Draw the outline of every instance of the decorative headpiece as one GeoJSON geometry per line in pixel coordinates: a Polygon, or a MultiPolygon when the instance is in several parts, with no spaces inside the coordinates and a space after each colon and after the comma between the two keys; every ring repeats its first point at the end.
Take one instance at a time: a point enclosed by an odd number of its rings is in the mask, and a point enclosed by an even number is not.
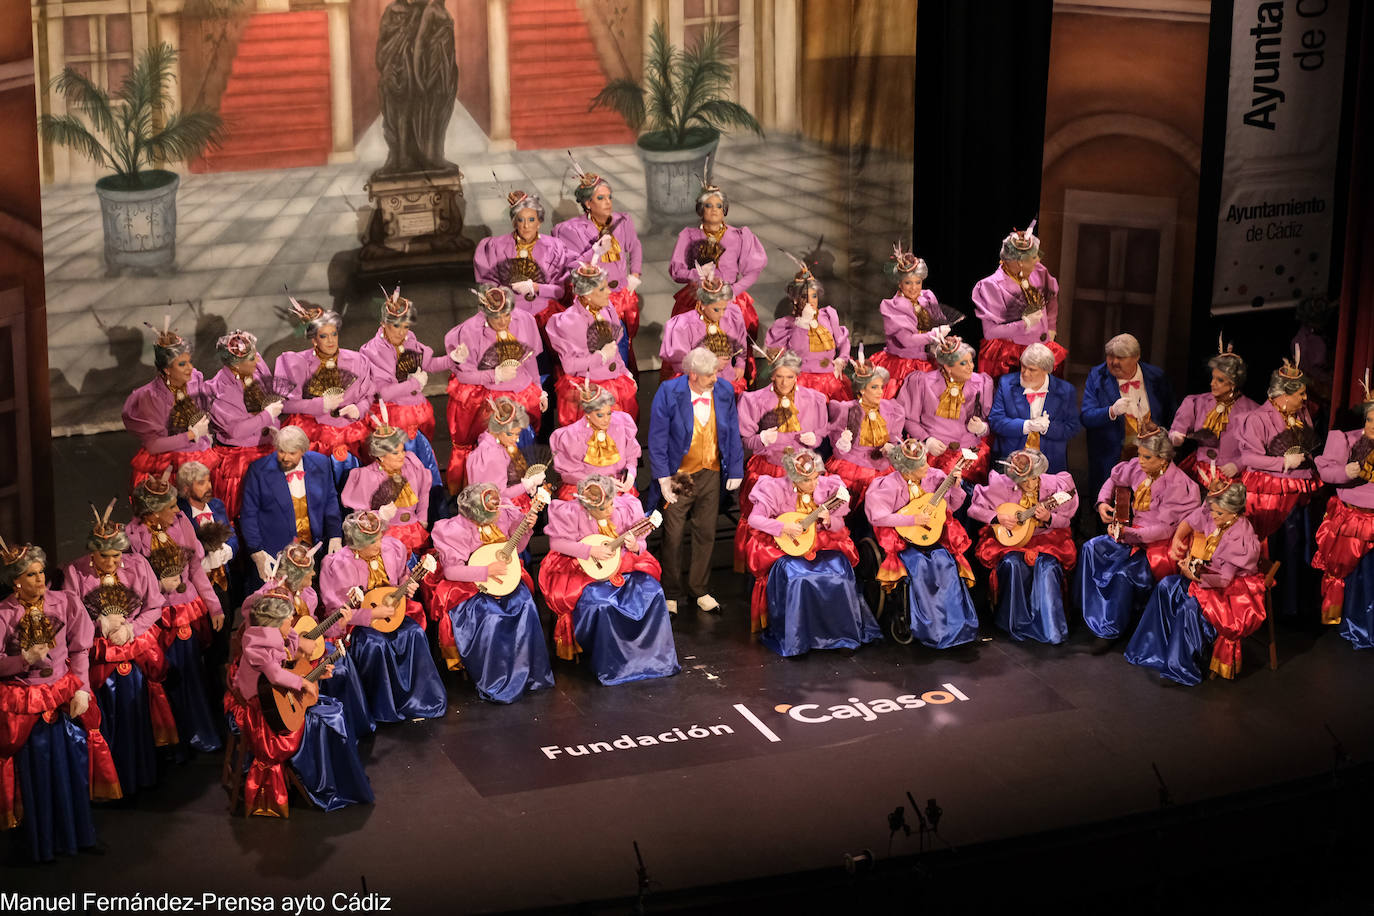
{"type": "Polygon", "coordinates": [[[3,538],[0,538],[0,566],[9,566],[19,562],[28,551],[32,549],[32,545],[25,543],[12,547],[5,542],[3,538]]]}
{"type": "Polygon", "coordinates": [[[350,513],[342,520],[342,531],[346,542],[351,546],[365,546],[374,543],[381,538],[387,529],[388,523],[378,512],[371,510],[363,510],[350,513]]]}
{"type": "Polygon", "coordinates": [[[403,451],[407,436],[405,430],[391,425],[386,403],[378,399],[378,415],[369,415],[369,420],[375,428],[368,438],[368,450],[374,457],[403,451]]]}
{"type": "Polygon", "coordinates": [[[952,334],[933,334],[927,349],[936,360],[946,364],[957,362],[957,355],[963,346],[963,342],[960,336],[952,334]]]}
{"type": "Polygon", "coordinates": [[[216,340],[216,351],[224,365],[230,365],[252,359],[256,359],[257,353],[257,336],[241,329],[237,329],[226,335],[216,340]]]}
{"type": "Polygon", "coordinates": [[[1008,476],[1018,483],[1031,478],[1040,476],[1048,470],[1049,462],[1045,455],[1036,449],[1021,449],[1011,453],[1006,460],[999,462],[1004,468],[1008,476]]]}
{"type": "Polygon", "coordinates": [[[141,517],[162,510],[176,503],[177,494],[171,484],[171,469],[169,465],[159,476],[147,476],[135,486],[131,495],[134,514],[141,517]]]}
{"type": "Polygon", "coordinates": [[[576,267],[571,273],[570,279],[574,294],[578,296],[585,296],[597,290],[607,279],[606,271],[594,263],[588,264],[579,261],[576,267]]]}
{"type": "Polygon", "coordinates": [[[1282,357],[1282,366],[1275,372],[1282,378],[1295,381],[1305,379],[1305,374],[1300,367],[1300,344],[1294,343],[1294,355],[1291,361],[1286,357],[1282,357]]]}
{"type": "MultiPolygon", "coordinates": [[[[281,556],[283,566],[289,565],[299,570],[314,570],[314,557],[321,547],[321,543],[318,542],[308,548],[299,543],[290,544],[283,550],[281,556]]],[[[278,572],[286,571],[279,568],[278,572]]]]}
{"type": "Polygon", "coordinates": [[[784,449],[782,456],[782,465],[789,479],[794,480],[808,480],[817,478],[823,471],[824,465],[820,457],[814,452],[807,449],[795,449],[790,446],[784,449]]]}
{"type": "Polygon", "coordinates": [[[524,191],[517,189],[510,191],[507,195],[507,202],[513,215],[523,209],[535,209],[536,199],[524,191]]]}
{"type": "Polygon", "coordinates": [[[1227,477],[1219,472],[1215,475],[1207,485],[1207,496],[1212,497],[1218,496],[1222,493],[1234,482],[1232,478],[1227,477]]]}
{"type": "Polygon", "coordinates": [[[490,409],[490,414],[487,421],[487,429],[492,432],[515,432],[524,428],[529,424],[528,414],[524,407],[513,399],[507,396],[501,396],[494,399],[488,397],[487,402],[490,409]]]}
{"type": "Polygon", "coordinates": [[[1207,361],[1208,368],[1217,370],[1230,379],[1234,387],[1239,390],[1244,384],[1247,377],[1247,368],[1244,359],[1234,352],[1232,344],[1224,342],[1221,333],[1218,334],[1218,353],[1207,361]]]}
{"type": "Polygon", "coordinates": [[[380,317],[383,322],[392,325],[413,324],[417,316],[412,301],[401,296],[399,283],[391,293],[387,293],[383,285],[382,290],[384,297],[380,317]]]}
{"type": "Polygon", "coordinates": [[[1216,504],[1224,510],[1238,515],[1245,514],[1247,491],[1243,482],[1219,476],[1209,484],[1208,489],[1207,500],[1216,504]]]}
{"type": "Polygon", "coordinates": [[[1282,395],[1290,395],[1297,394],[1310,384],[1310,380],[1300,366],[1301,355],[1300,346],[1295,342],[1293,360],[1283,357],[1281,366],[1271,373],[1267,394],[1267,397],[1271,398],[1282,395]]]}
{"type": "Polygon", "coordinates": [[[1359,381],[1363,394],[1361,405],[1366,414],[1371,407],[1374,407],[1374,393],[1371,392],[1370,379],[1371,381],[1371,370],[1367,367],[1364,372],[1363,376],[1359,381]]]}
{"type": "Polygon", "coordinates": [[[1002,241],[1000,260],[1011,261],[1032,259],[1039,256],[1040,240],[1033,233],[1037,220],[1033,219],[1025,230],[1013,229],[1002,241]]]}
{"type": "Polygon", "coordinates": [[[514,308],[514,299],[510,291],[500,285],[488,285],[484,284],[471,290],[477,298],[482,312],[489,317],[498,317],[512,312],[514,308]]]}
{"type": "Polygon", "coordinates": [[[324,325],[340,326],[342,317],[336,312],[309,301],[288,295],[290,306],[286,313],[286,317],[295,327],[296,332],[313,338],[318,328],[324,325]]]}
{"type": "Polygon", "coordinates": [[[850,361],[848,368],[851,373],[851,387],[856,397],[859,393],[879,372],[880,367],[866,359],[862,342],[858,344],[856,358],[850,361]]]}
{"type": "Polygon", "coordinates": [[[145,327],[149,328],[155,335],[154,348],[154,360],[156,368],[160,370],[165,369],[178,355],[191,352],[191,345],[170,326],[171,317],[168,313],[164,318],[164,324],[161,330],[150,323],[144,322],[145,327]]]}
{"type": "Polygon", "coordinates": [[[886,265],[888,272],[895,278],[899,279],[906,275],[914,274],[923,280],[928,276],[928,268],[925,261],[903,246],[901,242],[896,242],[893,247],[893,251],[886,265]]]}
{"type": "Polygon", "coordinates": [[[814,275],[810,266],[801,259],[784,249],[780,249],[797,267],[797,271],[786,287],[786,295],[795,305],[804,300],[808,289],[815,289],[818,295],[822,292],[822,286],[814,275]]]}
{"type": "Polygon", "coordinates": [[[602,475],[592,475],[579,482],[576,491],[576,497],[588,510],[599,510],[605,508],[613,503],[615,496],[615,489],[614,482],[609,478],[602,475]]]}
{"type": "Polygon", "coordinates": [[[704,162],[701,178],[701,182],[700,195],[720,194],[722,189],[711,181],[710,174],[713,157],[708,156],[704,162]]]}
{"type": "Polygon", "coordinates": [[[924,443],[920,440],[913,438],[908,438],[899,443],[890,443],[884,450],[889,461],[897,471],[904,473],[917,470],[927,465],[927,453],[924,443]]]}
{"type": "Polygon", "coordinates": [[[90,504],[94,517],[94,522],[91,533],[95,538],[108,539],[122,532],[124,527],[121,523],[111,523],[111,516],[118,498],[112,498],[103,514],[96,508],[94,504],[90,504]]]}
{"type": "Polygon", "coordinates": [[[587,201],[591,198],[593,191],[598,185],[609,182],[603,177],[596,173],[586,171],[569,150],[568,153],[573,172],[577,180],[577,186],[574,190],[574,200],[585,209],[587,201]]]}

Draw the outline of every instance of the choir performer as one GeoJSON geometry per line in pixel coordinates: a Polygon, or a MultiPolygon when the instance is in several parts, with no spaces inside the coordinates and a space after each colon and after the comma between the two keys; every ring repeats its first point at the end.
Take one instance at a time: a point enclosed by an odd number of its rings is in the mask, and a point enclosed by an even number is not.
{"type": "Polygon", "coordinates": [[[451,370],[454,365],[447,353],[436,355],[430,347],[420,342],[411,329],[419,316],[411,300],[402,297],[398,286],[385,296],[380,311],[380,322],[376,334],[360,348],[359,353],[366,359],[378,402],[386,406],[389,422],[405,430],[409,439],[421,434],[432,443],[436,424],[433,407],[423,393],[430,374],[451,370]]]}
{"type": "Polygon", "coordinates": [[[249,465],[272,450],[285,402],[275,391],[279,384],[272,376],[258,353],[256,336],[244,330],[236,330],[217,340],[217,353],[223,366],[209,383],[210,416],[218,443],[215,447],[216,466],[212,468],[212,489],[222,499],[229,519],[237,521],[242,505],[242,485],[249,465]]]}
{"type": "Polygon", "coordinates": [[[250,465],[244,486],[244,501],[239,524],[244,548],[254,563],[257,576],[256,585],[270,578],[267,568],[269,560],[293,541],[306,545],[325,544],[327,553],[333,552],[341,543],[339,499],[333,481],[333,466],[329,458],[310,450],[304,430],[299,427],[285,427],[279,434],[274,452],[259,459],[250,465]]]}
{"type": "Polygon", "coordinates": [[[283,352],[278,358],[273,373],[289,389],[281,425],[297,425],[306,432],[313,450],[338,457],[344,449],[356,457],[371,428],[364,417],[371,406],[374,390],[369,362],[358,352],[340,347],[339,335],[342,323],[339,313],[291,296],[289,314],[297,329],[312,343],[307,350],[283,352]]]}
{"type": "Polygon", "coordinates": [[[537,325],[542,334],[551,316],[563,310],[562,297],[570,263],[564,244],[555,235],[543,236],[540,230],[546,215],[544,203],[539,196],[514,189],[506,196],[513,230],[510,235],[490,236],[478,242],[473,259],[475,280],[481,285],[511,289],[518,295],[518,306],[535,316],[537,325]]]}
{"type": "Polygon", "coordinates": [[[1234,353],[1230,345],[1223,347],[1219,337],[1217,354],[1208,360],[1210,382],[1209,391],[1185,397],[1176,412],[1170,430],[1170,441],[1177,447],[1182,446],[1187,438],[1198,442],[1198,447],[1177,464],[1180,469],[1206,488],[1217,473],[1234,480],[1240,473],[1240,452],[1237,436],[1241,417],[1260,406],[1240,392],[1247,378],[1247,368],[1243,359],[1234,353]]]}
{"type": "Polygon", "coordinates": [[[633,418],[617,408],[614,395],[591,381],[577,391],[582,418],[553,432],[550,439],[554,470],[560,475],[563,485],[557,495],[560,500],[573,499],[576,487],[582,480],[591,475],[605,475],[616,481],[619,492],[638,496],[634,483],[641,450],[637,438],[637,428],[633,418]]]}
{"type": "Polygon", "coordinates": [[[964,448],[976,452],[976,460],[964,467],[961,478],[971,484],[986,483],[990,464],[991,446],[987,419],[994,400],[994,383],[990,377],[974,370],[974,350],[956,335],[941,335],[932,340],[930,355],[937,370],[910,378],[897,395],[906,415],[906,434],[924,442],[928,461],[934,467],[948,474],[964,448]]]}
{"type": "Polygon", "coordinates": [[[923,287],[929,271],[926,262],[897,243],[883,270],[898,284],[896,294],[880,303],[886,342],[885,349],[872,356],[872,362],[889,372],[889,382],[883,394],[888,398],[896,397],[910,374],[928,372],[933,368],[928,351],[931,343],[949,332],[951,321],[939,304],[933,292],[923,287]]]}
{"type": "Polygon", "coordinates": [[[718,375],[732,385],[737,396],[745,392],[746,358],[750,338],[743,317],[733,299],[731,287],[706,264],[691,287],[694,291],[696,308],[675,313],[665,325],[660,352],[662,363],[662,377],[664,381],[681,375],[683,358],[692,349],[702,346],[716,355],[718,375]]]}
{"type": "MultiPolygon", "coordinates": [[[[350,473],[340,498],[342,505],[355,511],[376,510],[388,507],[394,510],[387,536],[404,543],[410,552],[419,553],[428,543],[430,473],[413,453],[406,450],[406,432],[399,427],[389,425],[386,409],[382,407],[382,415],[368,441],[368,452],[374,459],[371,464],[353,469],[350,473]]],[[[423,629],[424,617],[420,613],[418,622],[423,629]]]]}
{"type": "Polygon", "coordinates": [[[1011,372],[998,379],[988,422],[995,437],[994,454],[1002,457],[1020,449],[1038,450],[1048,462],[1048,471],[1058,474],[1067,470],[1067,443],[1077,435],[1080,429],[1077,393],[1071,384],[1052,375],[1053,354],[1043,343],[1031,343],[1021,355],[1020,373],[1011,372]]]}
{"type": "MultiPolygon", "coordinates": [[[[502,498],[517,503],[522,510],[528,509],[534,490],[545,482],[546,469],[541,466],[530,466],[518,443],[530,420],[523,406],[509,397],[501,396],[491,401],[485,431],[479,435],[477,442],[467,462],[467,476],[474,483],[491,483],[500,487],[502,498]]],[[[431,607],[431,616],[436,612],[431,607]]]]}
{"type": "Polygon", "coordinates": [[[905,412],[898,400],[885,396],[889,375],[886,369],[864,359],[863,348],[860,344],[857,359],[850,363],[853,400],[829,402],[830,437],[833,453],[825,467],[829,473],[839,476],[850,493],[854,506],[862,504],[867,489],[874,479],[891,471],[886,449],[889,444],[901,442],[906,419],[905,412]]]}
{"type": "Polygon", "coordinates": [[[1316,533],[1317,548],[1312,565],[1324,573],[1321,587],[1322,622],[1340,626],[1339,633],[1357,649],[1374,648],[1374,456],[1374,398],[1369,387],[1369,375],[1367,371],[1364,380],[1364,401],[1358,406],[1363,419],[1363,428],[1347,431],[1333,430],[1328,434],[1324,450],[1316,463],[1323,480],[1336,488],[1324,518],[1316,533]]]}
{"type": "Polygon", "coordinates": [[[1033,233],[1035,223],[1034,219],[1026,230],[1014,230],[1002,241],[999,268],[976,284],[972,292],[972,299],[983,328],[983,340],[979,348],[978,370],[995,378],[1016,371],[1024,350],[1032,343],[1042,343],[1051,353],[1049,372],[1060,372],[1067,352],[1057,341],[1058,283],[1040,260],[1039,240],[1033,233]]]}
{"type": "Polygon", "coordinates": [[[734,308],[728,311],[738,315],[749,339],[758,340],[759,320],[753,296],[747,291],[758,279],[767,264],[766,251],[754,233],[746,227],[726,225],[729,209],[729,199],[721,189],[703,178],[701,189],[695,201],[695,210],[701,222],[698,227],[685,227],[679,233],[669,265],[669,275],[674,281],[684,284],[675,294],[672,315],[676,316],[698,308],[699,296],[694,287],[698,279],[698,266],[710,263],[728,291],[725,301],[734,308]]]}
{"type": "Polygon", "coordinates": [[[565,426],[575,422],[580,416],[577,388],[591,380],[614,393],[618,408],[637,420],[638,412],[636,383],[617,344],[625,334],[625,327],[610,303],[607,271],[593,264],[579,263],[570,276],[576,304],[550,320],[548,331],[551,345],[557,353],[563,374],[555,384],[558,425],[565,426]]]}
{"type": "Polygon", "coordinates": [[[846,400],[851,394],[841,376],[850,351],[850,331],[841,324],[833,307],[819,305],[823,288],[808,266],[789,254],[799,269],[787,286],[786,293],[794,313],[777,318],[770,326],[765,337],[765,348],[782,349],[798,355],[802,361],[797,383],[816,390],[832,400],[846,400]]]}
{"type": "Polygon", "coordinates": [[[1105,361],[1091,370],[1085,383],[1080,419],[1087,432],[1090,491],[1095,493],[1107,478],[1115,464],[1133,459],[1140,430],[1148,423],[1167,430],[1175,417],[1176,403],[1172,389],[1161,369],[1140,361],[1140,344],[1132,334],[1120,334],[1108,341],[1105,347],[1105,361]]]}
{"type": "Polygon", "coordinates": [[[159,474],[168,467],[175,469],[188,460],[198,460],[212,469],[217,463],[207,410],[212,399],[201,372],[192,365],[191,344],[171,329],[169,318],[160,332],[148,325],[155,332],[154,361],[157,378],[131,392],[123,405],[122,417],[125,428],[140,440],[140,447],[131,462],[131,489],[147,476],[159,474]]]}

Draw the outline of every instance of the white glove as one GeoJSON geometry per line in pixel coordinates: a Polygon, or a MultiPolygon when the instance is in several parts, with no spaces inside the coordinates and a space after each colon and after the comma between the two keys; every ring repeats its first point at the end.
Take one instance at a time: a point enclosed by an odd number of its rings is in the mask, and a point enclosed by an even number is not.
{"type": "Polygon", "coordinates": [[[1037,311],[1031,314],[1023,316],[1023,322],[1028,329],[1033,328],[1041,322],[1043,315],[1043,311],[1037,311]]]}
{"type": "Polygon", "coordinates": [[[1185,440],[1185,434],[1181,432],[1171,431],[1169,434],[1169,440],[1173,446],[1178,447],[1182,445],[1185,440]]]}
{"type": "Polygon", "coordinates": [[[228,544],[224,544],[210,551],[202,558],[202,568],[207,572],[214,570],[223,566],[232,558],[232,551],[228,544]]]}
{"type": "Polygon", "coordinates": [[[106,615],[101,615],[98,619],[100,631],[102,636],[108,639],[123,626],[125,625],[125,617],[121,614],[110,614],[106,615]]]}
{"type": "Polygon", "coordinates": [[[742,478],[734,478],[732,479],[728,479],[726,483],[726,490],[729,492],[737,491],[740,487],[742,482],[742,478]]]}
{"type": "Polygon", "coordinates": [[[532,474],[528,475],[522,478],[521,482],[529,495],[533,495],[534,490],[544,483],[546,478],[546,474],[544,470],[540,470],[532,474]]]}
{"type": "Polygon", "coordinates": [[[410,375],[410,379],[415,382],[420,390],[422,391],[427,384],[428,380],[428,373],[422,369],[416,371],[410,375]]]}
{"type": "Polygon", "coordinates": [[[1057,332],[1052,329],[1046,332],[1046,338],[1047,342],[1052,342],[1056,340],[1057,332]]]}
{"type": "Polygon", "coordinates": [[[549,396],[547,391],[541,390],[540,394],[539,407],[541,414],[549,408],[549,396]]]}
{"type": "Polygon", "coordinates": [[[341,538],[337,537],[333,537],[328,542],[326,550],[326,554],[331,554],[336,552],[341,549],[342,545],[341,538]]]}
{"type": "Polygon", "coordinates": [[[1359,476],[1361,469],[1361,463],[1357,462],[1350,462],[1345,465],[1345,470],[1348,477],[1353,480],[1359,476]]]}
{"type": "Polygon", "coordinates": [[[1301,465],[1304,459],[1303,454],[1296,452],[1286,453],[1283,457],[1283,471],[1289,471],[1293,470],[1301,465]]]}
{"type": "Polygon", "coordinates": [[[627,276],[625,287],[632,295],[642,284],[642,279],[637,275],[631,274],[627,276]]]}
{"type": "Polygon", "coordinates": [[[818,443],[818,438],[815,433],[808,431],[800,433],[799,437],[799,441],[804,445],[808,447],[813,447],[818,443]]]}
{"type": "Polygon", "coordinates": [[[208,436],[210,419],[208,415],[202,415],[189,429],[192,438],[197,440],[208,436]]]}
{"type": "Polygon", "coordinates": [[[466,344],[459,344],[456,348],[450,351],[449,355],[455,364],[460,364],[466,362],[469,356],[469,349],[466,344]]]}
{"type": "Polygon", "coordinates": [[[836,451],[843,453],[847,453],[851,450],[853,441],[853,434],[851,430],[847,429],[842,432],[835,444],[836,451]]]}
{"type": "Polygon", "coordinates": [[[504,364],[500,364],[493,370],[495,382],[499,384],[513,379],[517,375],[518,367],[504,364]]]}
{"type": "Polygon", "coordinates": [[[264,408],[263,412],[267,414],[273,419],[278,419],[283,411],[284,405],[284,401],[273,401],[264,408]]]}
{"type": "Polygon", "coordinates": [[[339,416],[351,420],[357,420],[361,416],[357,405],[349,404],[339,408],[339,416]]]}
{"type": "Polygon", "coordinates": [[[74,718],[79,717],[85,713],[89,707],[91,696],[86,690],[78,690],[73,696],[69,704],[69,715],[74,718]]]}
{"type": "Polygon", "coordinates": [[[969,419],[966,425],[966,429],[972,434],[980,437],[986,435],[989,430],[988,424],[980,417],[974,416],[969,419]]]}
{"type": "Polygon", "coordinates": [[[677,497],[673,490],[670,477],[663,477],[658,479],[661,493],[666,504],[671,504],[677,502],[677,497]]]}
{"type": "Polygon", "coordinates": [[[1040,417],[1023,421],[1023,434],[1028,434],[1032,432],[1043,434],[1047,432],[1049,428],[1050,422],[1048,417],[1042,414],[1040,417]]]}
{"type": "Polygon", "coordinates": [[[610,250],[613,242],[611,234],[599,235],[592,245],[592,251],[596,259],[599,259],[610,250]]]}
{"type": "Polygon", "coordinates": [[[616,342],[610,342],[601,347],[598,352],[604,362],[608,364],[617,358],[619,354],[618,348],[616,342]]]}
{"type": "Polygon", "coordinates": [[[515,292],[524,296],[528,299],[533,299],[537,292],[537,285],[531,280],[526,279],[517,281],[512,284],[512,288],[515,292]]]}
{"type": "Polygon", "coordinates": [[[343,401],[342,395],[330,394],[321,395],[322,405],[326,413],[332,413],[339,408],[343,401]]]}
{"type": "Polygon", "coordinates": [[[1119,397],[1109,408],[1109,417],[1114,420],[1120,417],[1128,412],[1131,403],[1126,397],[1119,397]]]}
{"type": "Polygon", "coordinates": [[[924,443],[928,454],[932,457],[938,457],[947,451],[947,445],[942,441],[937,438],[932,436],[927,438],[924,443]]]}
{"type": "Polygon", "coordinates": [[[363,589],[355,585],[349,589],[345,596],[348,601],[360,604],[365,596],[363,589]]]}
{"type": "Polygon", "coordinates": [[[758,436],[765,446],[770,446],[775,443],[779,434],[777,428],[762,430],[758,436]]]}
{"type": "Polygon", "coordinates": [[[268,567],[273,558],[263,551],[257,551],[252,554],[251,558],[255,565],[260,579],[265,580],[269,578],[268,567]]]}

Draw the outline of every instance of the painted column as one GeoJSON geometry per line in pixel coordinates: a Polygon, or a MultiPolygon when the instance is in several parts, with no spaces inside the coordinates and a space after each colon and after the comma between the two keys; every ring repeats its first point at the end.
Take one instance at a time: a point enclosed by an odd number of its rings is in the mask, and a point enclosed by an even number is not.
{"type": "Polygon", "coordinates": [[[516,149],[511,134],[509,39],[507,9],[509,0],[487,0],[487,27],[491,121],[489,151],[500,151],[516,149]]]}
{"type": "Polygon", "coordinates": [[[349,0],[324,0],[327,14],[330,61],[331,151],[327,160],[331,163],[351,162],[355,160],[352,117],[349,0]]]}
{"type": "Polygon", "coordinates": [[[774,26],[774,75],[776,128],[781,132],[796,133],[799,129],[798,106],[798,63],[800,52],[800,13],[798,0],[776,0],[774,26]]]}

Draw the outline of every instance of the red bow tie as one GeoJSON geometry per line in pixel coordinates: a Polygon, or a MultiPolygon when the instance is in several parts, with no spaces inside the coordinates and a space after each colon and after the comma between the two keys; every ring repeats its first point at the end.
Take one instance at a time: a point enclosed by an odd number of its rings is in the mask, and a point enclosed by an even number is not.
{"type": "Polygon", "coordinates": [[[699,395],[692,398],[692,405],[694,406],[699,403],[710,406],[711,400],[710,395],[699,395]]]}
{"type": "Polygon", "coordinates": [[[304,482],[304,471],[301,469],[296,469],[291,471],[286,474],[287,483],[298,481],[304,482]]]}
{"type": "Polygon", "coordinates": [[[1120,382],[1119,386],[1122,393],[1125,393],[1141,387],[1142,383],[1138,380],[1120,382]]]}
{"type": "Polygon", "coordinates": [[[195,520],[199,526],[200,525],[213,520],[213,515],[210,509],[195,513],[195,520]]]}
{"type": "Polygon", "coordinates": [[[1028,401],[1032,402],[1038,399],[1046,397],[1047,392],[1040,391],[1042,392],[1027,392],[1026,395],[1028,401]]]}

